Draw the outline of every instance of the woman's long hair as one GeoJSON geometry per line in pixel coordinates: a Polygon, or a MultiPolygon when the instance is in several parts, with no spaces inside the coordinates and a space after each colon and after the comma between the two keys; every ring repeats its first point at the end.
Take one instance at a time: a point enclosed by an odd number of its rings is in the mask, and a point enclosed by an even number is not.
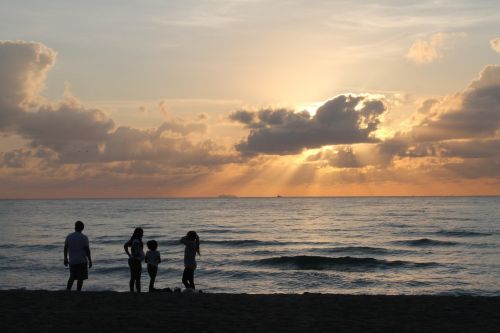
{"type": "Polygon", "coordinates": [[[200,250],[200,242],[199,237],[195,231],[189,231],[187,234],[187,238],[191,240],[195,241],[196,245],[196,252],[199,254],[197,255],[201,255],[200,250]]]}
{"type": "Polygon", "coordinates": [[[143,233],[143,229],[139,227],[136,227],[134,231],[132,237],[130,238],[130,242],[132,243],[134,239],[138,239],[140,242],[142,247],[143,243],[142,242],[143,233]]]}

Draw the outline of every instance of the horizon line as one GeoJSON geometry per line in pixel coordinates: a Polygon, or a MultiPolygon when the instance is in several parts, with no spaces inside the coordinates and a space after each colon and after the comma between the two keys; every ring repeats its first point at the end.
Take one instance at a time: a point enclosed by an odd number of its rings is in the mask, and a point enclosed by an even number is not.
{"type": "Polygon", "coordinates": [[[289,196],[285,195],[267,196],[245,196],[229,195],[207,196],[162,196],[140,197],[91,197],[49,197],[45,198],[39,197],[24,197],[0,198],[0,201],[15,200],[147,200],[170,199],[225,199],[229,200],[234,199],[275,199],[298,198],[296,199],[305,198],[319,198],[317,199],[326,198],[419,198],[454,197],[458,198],[475,197],[500,197],[500,194],[472,194],[470,195],[330,195],[332,196],[326,195],[323,196],[319,195],[293,195],[289,196]]]}

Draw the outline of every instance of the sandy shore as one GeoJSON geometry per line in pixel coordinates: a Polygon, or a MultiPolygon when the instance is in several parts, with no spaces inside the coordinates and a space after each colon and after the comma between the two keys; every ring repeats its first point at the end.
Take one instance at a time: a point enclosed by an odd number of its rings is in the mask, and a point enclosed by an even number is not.
{"type": "Polygon", "coordinates": [[[38,291],[0,291],[0,332],[97,332],[106,331],[127,332],[131,331],[180,332],[250,332],[254,331],[309,332],[415,332],[498,332],[500,325],[500,297],[384,296],[326,295],[322,294],[287,295],[181,294],[153,293],[134,294],[109,292],[87,292],[77,293],[38,291]]]}

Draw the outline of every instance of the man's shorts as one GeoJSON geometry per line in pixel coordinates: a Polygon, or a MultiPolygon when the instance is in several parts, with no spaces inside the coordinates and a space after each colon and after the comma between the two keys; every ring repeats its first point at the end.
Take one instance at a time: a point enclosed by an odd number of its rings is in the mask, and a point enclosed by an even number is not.
{"type": "Polygon", "coordinates": [[[75,280],[84,280],[88,279],[88,264],[86,263],[82,263],[80,264],[70,264],[70,278],[74,279],[75,280]]]}

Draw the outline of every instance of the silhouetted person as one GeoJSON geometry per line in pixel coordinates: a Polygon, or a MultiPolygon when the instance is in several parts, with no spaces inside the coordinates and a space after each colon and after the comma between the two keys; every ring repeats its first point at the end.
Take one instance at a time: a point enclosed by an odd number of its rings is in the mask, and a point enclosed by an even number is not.
{"type": "Polygon", "coordinates": [[[92,268],[91,252],[90,254],[89,242],[88,238],[82,232],[84,228],[84,223],[78,220],[75,224],[75,231],[66,237],[64,249],[64,265],[70,267],[70,276],[67,283],[67,290],[70,291],[73,285],[74,280],[77,280],[77,291],[81,291],[83,285],[83,281],[88,278],[88,268],[92,268]],[[68,252],[69,254],[69,261],[68,258],[68,252]]]}
{"type": "Polygon", "coordinates": [[[155,240],[151,240],[147,242],[148,250],[145,257],[145,260],[147,264],[147,270],[150,277],[149,290],[150,292],[155,291],[154,284],[158,269],[158,264],[161,263],[161,259],[159,251],[157,249],[158,245],[155,240]]]}
{"type": "Polygon", "coordinates": [[[184,262],[185,269],[182,277],[182,281],[185,287],[188,288],[195,289],[194,278],[194,271],[197,267],[196,258],[196,254],[200,255],[200,244],[199,237],[195,231],[189,231],[186,236],[182,237],[180,241],[182,243],[185,245],[184,262]]]}
{"type": "Polygon", "coordinates": [[[124,246],[125,251],[129,257],[128,262],[130,269],[131,276],[129,285],[130,289],[130,292],[134,292],[134,284],[137,292],[141,292],[141,287],[140,282],[142,270],[142,264],[141,264],[144,259],[143,244],[142,240],[143,234],[143,228],[136,228],[130,240],[125,243],[124,246]],[[130,246],[130,252],[128,251],[130,246]]]}

